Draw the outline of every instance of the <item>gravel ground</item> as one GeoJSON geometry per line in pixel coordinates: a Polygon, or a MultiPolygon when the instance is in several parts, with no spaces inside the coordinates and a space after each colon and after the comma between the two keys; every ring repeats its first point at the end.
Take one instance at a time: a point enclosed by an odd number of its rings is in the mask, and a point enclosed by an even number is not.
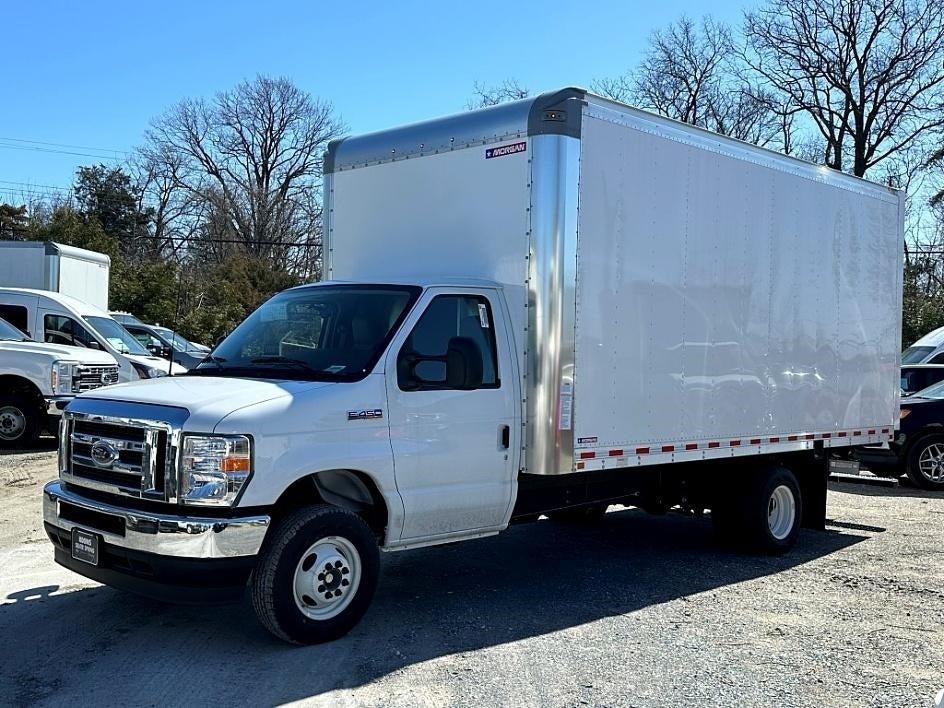
{"type": "Polygon", "coordinates": [[[797,550],[781,558],[755,558],[716,547],[707,521],[674,514],[653,518],[635,510],[613,510],[597,528],[574,528],[544,522],[516,527],[495,538],[385,556],[381,585],[371,611],[350,636],[328,645],[300,648],[280,644],[257,625],[248,604],[203,608],[166,606],[99,586],[54,564],[40,521],[40,485],[54,474],[54,451],[48,449],[0,456],[0,639],[0,705],[122,704],[127,705],[259,704],[522,706],[849,706],[930,707],[944,683],[944,497],[905,487],[893,489],[847,484],[832,485],[827,532],[803,531],[797,550]]]}

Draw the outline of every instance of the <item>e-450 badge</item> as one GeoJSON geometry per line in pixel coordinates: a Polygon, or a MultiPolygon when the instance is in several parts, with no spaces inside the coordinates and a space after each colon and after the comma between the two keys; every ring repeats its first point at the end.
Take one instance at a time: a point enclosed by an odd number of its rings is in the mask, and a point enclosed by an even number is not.
{"type": "Polygon", "coordinates": [[[348,421],[363,420],[379,419],[383,418],[383,410],[378,408],[379,409],[351,410],[347,412],[347,417],[348,421]]]}

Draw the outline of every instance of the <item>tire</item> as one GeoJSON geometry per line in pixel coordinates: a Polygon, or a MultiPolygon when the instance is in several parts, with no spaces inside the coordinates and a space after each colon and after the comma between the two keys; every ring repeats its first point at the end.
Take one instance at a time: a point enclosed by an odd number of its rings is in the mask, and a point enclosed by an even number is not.
{"type": "Polygon", "coordinates": [[[360,516],[335,506],[318,505],[299,509],[280,521],[268,534],[250,579],[250,595],[255,612],[262,625],[279,639],[295,644],[312,644],[335,640],[350,631],[364,615],[374,595],[379,576],[379,549],[373,532],[360,516]]]}
{"type": "Polygon", "coordinates": [[[2,394],[0,398],[0,447],[5,448],[26,447],[35,442],[39,432],[41,416],[35,402],[26,397],[16,394],[2,394]]]}
{"type": "Polygon", "coordinates": [[[568,508],[553,511],[548,514],[548,518],[553,521],[561,523],[580,524],[593,524],[602,522],[609,505],[597,504],[590,505],[568,508]]]}
{"type": "Polygon", "coordinates": [[[923,489],[935,491],[944,491],[944,434],[929,434],[919,439],[909,450],[906,461],[906,472],[912,482],[923,489]]]}
{"type": "Polygon", "coordinates": [[[776,465],[752,472],[747,479],[740,480],[743,485],[740,492],[721,501],[712,508],[712,520],[716,531],[721,538],[753,551],[774,555],[782,554],[794,546],[799,534],[803,512],[800,488],[795,475],[788,469],[776,465]]]}

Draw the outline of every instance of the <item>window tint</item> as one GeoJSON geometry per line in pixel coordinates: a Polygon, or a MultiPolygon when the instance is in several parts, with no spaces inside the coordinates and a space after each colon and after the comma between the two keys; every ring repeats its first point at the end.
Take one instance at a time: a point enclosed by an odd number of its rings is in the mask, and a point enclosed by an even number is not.
{"type": "Polygon", "coordinates": [[[99,344],[84,327],[71,318],[64,316],[47,314],[44,318],[44,326],[45,330],[44,341],[50,343],[77,346],[99,348],[99,344]]]}
{"type": "Polygon", "coordinates": [[[446,379],[446,365],[444,360],[451,339],[455,337],[469,338],[478,346],[483,358],[483,369],[482,388],[497,388],[500,383],[497,370],[496,344],[491,310],[486,298],[479,296],[444,295],[436,297],[430,304],[403,345],[398,357],[398,380],[401,388],[407,390],[414,381],[410,371],[412,357],[443,357],[443,361],[433,360],[420,361],[411,370],[425,382],[433,382],[420,388],[444,388],[446,379]]]}
{"type": "Polygon", "coordinates": [[[944,353],[940,353],[942,354],[938,354],[929,360],[927,363],[932,364],[944,364],[944,353]]]}
{"type": "Polygon", "coordinates": [[[11,305],[0,305],[0,316],[12,325],[25,332],[29,330],[27,309],[25,306],[11,305]]]}
{"type": "Polygon", "coordinates": [[[901,364],[912,364],[921,363],[926,356],[934,351],[934,347],[926,346],[912,346],[905,350],[902,355],[901,364]]]}

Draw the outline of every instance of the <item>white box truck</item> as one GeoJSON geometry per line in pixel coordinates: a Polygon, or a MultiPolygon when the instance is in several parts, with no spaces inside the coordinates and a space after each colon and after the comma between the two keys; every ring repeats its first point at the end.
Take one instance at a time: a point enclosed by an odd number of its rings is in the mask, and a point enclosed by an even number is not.
{"type": "Polygon", "coordinates": [[[801,525],[823,528],[829,449],[889,440],[897,421],[901,295],[902,193],[608,101],[573,88],[538,97],[333,143],[326,156],[327,282],[286,290],[263,304],[186,376],[125,384],[76,398],[64,415],[59,478],[44,489],[44,517],[57,562],[104,583],[191,602],[248,589],[261,622],[278,637],[301,643],[329,640],[349,630],[365,612],[378,581],[379,553],[492,535],[521,520],[599,519],[610,504],[709,511],[720,534],[776,554],[792,547],[801,525]]]}
{"type": "Polygon", "coordinates": [[[110,268],[110,257],[105,254],[72,246],[50,242],[0,241],[0,286],[46,290],[67,295],[104,310],[108,310],[108,295],[110,268]]]}

